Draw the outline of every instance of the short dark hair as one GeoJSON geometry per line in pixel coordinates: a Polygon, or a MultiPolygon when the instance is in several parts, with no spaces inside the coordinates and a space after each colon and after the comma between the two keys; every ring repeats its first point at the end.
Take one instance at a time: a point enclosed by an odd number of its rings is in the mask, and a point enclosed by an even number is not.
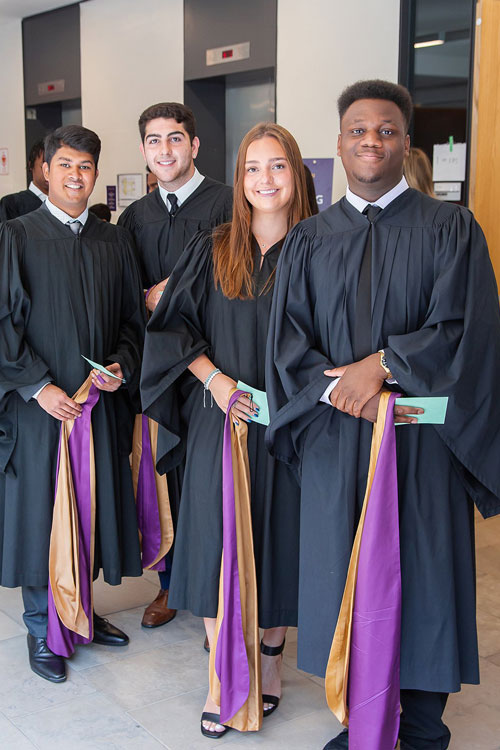
{"type": "Polygon", "coordinates": [[[29,171],[32,171],[36,160],[40,155],[44,156],[44,140],[42,139],[33,144],[30,150],[28,157],[27,165],[29,171]]]}
{"type": "Polygon", "coordinates": [[[344,89],[337,101],[338,113],[341,120],[349,107],[355,102],[361,99],[379,99],[391,101],[398,106],[405,120],[407,132],[408,131],[413,111],[413,103],[409,92],[404,86],[387,81],[378,79],[359,81],[344,89]]]}
{"type": "Polygon", "coordinates": [[[91,154],[93,158],[95,166],[97,169],[101,146],[101,141],[95,132],[82,126],[74,125],[67,125],[59,128],[45,138],[44,148],[45,152],[45,161],[50,165],[52,158],[58,149],[65,145],[78,151],[91,154]]]}
{"type": "Polygon", "coordinates": [[[111,211],[107,204],[102,203],[98,203],[91,206],[89,206],[88,210],[100,219],[109,222],[111,221],[111,211]]]}
{"type": "Polygon", "coordinates": [[[145,110],[141,115],[138,122],[141,139],[144,143],[146,126],[149,121],[159,118],[173,119],[178,123],[183,125],[190,138],[191,144],[196,135],[196,121],[192,110],[184,104],[173,102],[165,102],[152,105],[145,110]]]}

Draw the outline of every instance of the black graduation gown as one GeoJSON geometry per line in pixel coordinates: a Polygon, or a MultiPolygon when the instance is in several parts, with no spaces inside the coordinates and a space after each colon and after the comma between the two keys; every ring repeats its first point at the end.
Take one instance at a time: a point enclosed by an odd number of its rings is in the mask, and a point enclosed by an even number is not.
{"type": "MultiPolygon", "coordinates": [[[[500,512],[500,449],[498,384],[500,375],[500,320],[496,286],[484,238],[470,211],[429,198],[410,188],[378,215],[373,226],[372,282],[372,351],[385,347],[387,362],[403,393],[413,396],[450,396],[446,425],[400,426],[396,428],[403,588],[401,688],[448,692],[459,691],[461,683],[479,681],[475,610],[473,499],[485,517],[500,512]]],[[[353,361],[352,338],[359,271],[368,232],[368,220],[344,199],[326,211],[298,225],[291,233],[280,258],[269,334],[266,379],[272,416],[267,438],[272,454],[293,465],[301,477],[301,520],[299,630],[299,666],[309,672],[324,673],[344,587],[351,548],[365,490],[372,426],[318,401],[330,380],[322,370],[353,361]]]]}
{"type": "MultiPolygon", "coordinates": [[[[60,422],[46,413],[28,394],[46,376],[71,396],[89,375],[90,367],[81,354],[101,363],[120,362],[129,388],[137,387],[145,323],[140,278],[130,239],[124,230],[100,221],[91,214],[78,238],[43,206],[39,210],[2,225],[0,232],[0,584],[11,587],[20,585],[47,586],[49,545],[60,422]]],[[[102,393],[92,413],[96,471],[96,540],[95,571],[102,567],[106,581],[117,585],[123,575],[142,575],[135,506],[129,461],[133,414],[127,403],[128,393],[122,389],[114,393],[102,393]]]]}
{"type": "MultiPolygon", "coordinates": [[[[200,185],[178,209],[175,216],[171,217],[158,188],[132,204],[120,216],[118,223],[128,229],[133,237],[141,271],[144,289],[147,289],[170,275],[182,252],[198,231],[212,228],[231,219],[233,188],[206,177],[200,185]]],[[[183,467],[180,463],[174,471],[168,473],[167,480],[174,528],[176,528],[178,515],[183,472],[183,467]]],[[[160,427],[158,438],[160,450],[165,437],[160,427]]]]}
{"type": "Polygon", "coordinates": [[[212,228],[230,220],[232,213],[232,188],[209,178],[205,177],[199,186],[179,208],[175,215],[171,217],[158,189],[153,191],[130,205],[120,216],[118,224],[127,228],[133,236],[139,258],[144,288],[148,288],[169,276],[187,244],[198,231],[212,228]]]}
{"type": "Polygon", "coordinates": [[[31,190],[27,189],[22,191],[4,196],[0,201],[0,222],[9,220],[27,214],[41,207],[42,201],[31,190]]]}
{"type": "MultiPolygon", "coordinates": [[[[185,449],[186,461],[168,606],[190,610],[198,616],[216,617],[217,610],[222,540],[222,446],[224,414],[216,405],[203,407],[203,385],[185,369],[200,354],[205,353],[224,374],[265,391],[265,350],[272,291],[259,294],[276,265],[280,249],[279,244],[269,250],[260,269],[260,251],[256,248],[256,269],[254,277],[257,296],[249,300],[229,300],[214,286],[211,233],[206,231],[196,237],[173,271],[163,297],[148,325],[141,381],[141,393],[145,412],[164,426],[169,437],[168,453],[159,459],[159,468],[169,470],[180,460],[185,449]],[[182,382],[182,413],[179,417],[173,386],[179,377],[182,382]]],[[[252,493],[252,516],[258,590],[260,627],[296,625],[297,601],[299,513],[299,488],[289,468],[271,458],[264,444],[265,426],[252,422],[248,426],[248,446],[252,493]]]]}

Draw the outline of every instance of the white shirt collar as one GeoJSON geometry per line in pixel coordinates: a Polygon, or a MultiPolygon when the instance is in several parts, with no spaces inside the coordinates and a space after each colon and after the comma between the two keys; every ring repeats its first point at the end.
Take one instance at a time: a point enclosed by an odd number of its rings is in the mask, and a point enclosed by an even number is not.
{"type": "Polygon", "coordinates": [[[47,195],[40,190],[34,183],[35,182],[31,181],[28,189],[32,192],[43,202],[45,202],[47,198],[47,195]]]}
{"type": "Polygon", "coordinates": [[[175,191],[168,191],[160,185],[158,186],[160,194],[168,209],[170,210],[170,203],[167,198],[167,194],[172,193],[176,195],[179,206],[198,188],[205,178],[199,172],[195,166],[194,175],[182,186],[175,191]]]}
{"type": "MultiPolygon", "coordinates": [[[[404,176],[403,176],[398,184],[389,191],[370,204],[372,205],[376,205],[383,209],[387,207],[392,201],[409,188],[408,184],[404,176]]],[[[348,186],[347,188],[346,193],[346,198],[349,203],[360,212],[362,213],[363,211],[370,202],[353,193],[348,186]]]]}
{"type": "Polygon", "coordinates": [[[81,222],[82,226],[84,226],[87,220],[88,216],[88,208],[85,209],[80,216],[76,217],[72,217],[67,214],[59,208],[50,202],[47,196],[45,205],[52,215],[62,223],[65,224],[77,220],[81,222]]]}

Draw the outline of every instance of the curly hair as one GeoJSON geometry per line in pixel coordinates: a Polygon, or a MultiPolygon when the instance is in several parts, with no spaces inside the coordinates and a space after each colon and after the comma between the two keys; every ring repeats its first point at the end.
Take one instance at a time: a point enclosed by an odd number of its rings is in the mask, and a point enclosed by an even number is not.
{"type": "Polygon", "coordinates": [[[408,131],[413,111],[413,105],[411,97],[407,89],[400,85],[388,81],[377,79],[359,81],[344,89],[337,101],[338,113],[341,120],[349,107],[355,102],[361,99],[379,99],[391,101],[399,108],[405,120],[407,131],[408,131]]]}

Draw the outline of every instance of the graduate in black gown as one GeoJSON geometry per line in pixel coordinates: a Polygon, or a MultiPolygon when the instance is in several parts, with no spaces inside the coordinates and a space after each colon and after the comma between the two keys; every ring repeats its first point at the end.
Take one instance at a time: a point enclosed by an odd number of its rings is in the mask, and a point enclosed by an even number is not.
{"type": "MultiPolygon", "coordinates": [[[[408,126],[412,107],[407,89],[386,82],[368,81],[349,87],[339,99],[341,126],[338,148],[350,187],[340,202],[292,230],[280,257],[269,335],[266,379],[271,411],[268,445],[275,456],[293,465],[301,478],[301,551],[298,664],[308,672],[324,675],[345,583],[351,549],[365,490],[372,430],[381,388],[388,387],[411,396],[449,396],[445,425],[407,425],[396,429],[400,515],[402,583],[401,694],[401,748],[447,748],[450,734],[441,717],[448,694],[479,680],[475,601],[473,502],[486,518],[500,512],[500,476],[498,472],[500,407],[496,396],[500,374],[500,320],[496,285],[483,234],[468,209],[438,201],[408,187],[402,175],[403,159],[409,148],[408,126]],[[371,271],[363,275],[364,260],[371,236],[371,271]]],[[[327,748],[348,748],[347,731],[327,744],[327,748]]],[[[414,421],[401,407],[396,407],[396,421],[414,421]]]]}
{"type": "MultiPolygon", "coordinates": [[[[235,175],[234,221],[217,229],[200,233],[188,247],[172,273],[164,295],[148,325],[141,382],[144,411],[167,429],[170,436],[170,451],[158,461],[165,471],[174,466],[185,449],[186,460],[171,586],[171,604],[204,617],[209,641],[213,640],[218,601],[222,540],[222,445],[224,416],[232,387],[240,380],[250,386],[265,391],[265,347],[276,266],[284,235],[302,217],[309,215],[303,168],[297,144],[287,130],[268,122],[252,128],[240,144],[235,175]],[[179,418],[173,386],[180,380],[183,395],[182,412],[179,418]]],[[[259,625],[266,630],[262,640],[267,647],[277,647],[273,657],[263,658],[263,692],[276,698],[264,703],[265,715],[274,709],[280,696],[279,655],[287,627],[297,623],[298,525],[299,521],[298,486],[289,468],[271,458],[264,445],[265,426],[251,422],[255,412],[247,396],[241,396],[232,412],[234,419],[249,421],[248,446],[251,480],[251,505],[258,592],[259,625]]],[[[213,736],[224,731],[222,725],[203,720],[202,732],[213,736]]],[[[208,698],[205,709],[212,718],[218,707],[208,698]]]]}
{"type": "Polygon", "coordinates": [[[39,208],[46,198],[48,191],[48,185],[43,174],[42,166],[44,161],[44,145],[43,140],[36,142],[32,147],[28,159],[28,170],[31,174],[31,180],[28,189],[15,193],[4,196],[0,201],[0,222],[8,220],[26,214],[39,208]]]}
{"type": "MultiPolygon", "coordinates": [[[[153,311],[162,294],[172,270],[191,239],[199,230],[212,228],[231,219],[232,206],[232,188],[200,174],[194,165],[200,144],[196,132],[195,118],[190,108],[180,103],[170,102],[151,105],[139,117],[141,149],[151,175],[157,178],[158,188],[132,204],[120,216],[118,224],[127,228],[133,236],[140,264],[148,309],[153,311]]],[[[159,573],[160,590],[156,598],[145,610],[142,621],[143,627],[158,627],[172,620],[176,612],[169,604],[169,590],[173,548],[165,558],[166,571],[159,573]]],[[[175,528],[177,519],[183,468],[180,464],[167,477],[172,516],[175,528]]],[[[158,440],[161,444],[163,436],[160,429],[158,440]]]]}
{"type": "MultiPolygon", "coordinates": [[[[139,124],[142,153],[151,172],[157,177],[159,189],[149,192],[142,198],[131,204],[120,216],[118,223],[130,231],[134,239],[140,263],[144,288],[149,289],[168,278],[187,244],[198,231],[212,228],[231,219],[232,206],[232,188],[199,173],[194,164],[200,145],[194,116],[190,108],[180,103],[170,102],[151,105],[140,115],[139,124]]],[[[158,293],[165,287],[165,283],[156,290],[151,290],[148,299],[159,301],[154,291],[158,293]]]]}
{"type": "MultiPolygon", "coordinates": [[[[47,138],[45,173],[49,183],[49,199],[36,211],[3,224],[0,230],[0,505],[0,584],[10,587],[22,586],[31,666],[37,674],[57,683],[65,679],[64,659],[52,654],[46,646],[48,562],[59,438],[61,422],[78,416],[82,409],[71,397],[88,377],[91,368],[81,355],[108,366],[117,376],[126,378],[126,385],[105,375],[94,383],[102,392],[92,412],[96,477],[95,576],[101,568],[106,582],[119,585],[122,577],[142,575],[138,531],[129,458],[133,420],[125,388],[137,389],[145,323],[140,277],[129,233],[99,220],[85,208],[96,179],[100,142],[96,134],[77,125],[59,129],[47,138]]],[[[129,638],[101,618],[95,618],[94,642],[124,646],[129,638]]]]}

